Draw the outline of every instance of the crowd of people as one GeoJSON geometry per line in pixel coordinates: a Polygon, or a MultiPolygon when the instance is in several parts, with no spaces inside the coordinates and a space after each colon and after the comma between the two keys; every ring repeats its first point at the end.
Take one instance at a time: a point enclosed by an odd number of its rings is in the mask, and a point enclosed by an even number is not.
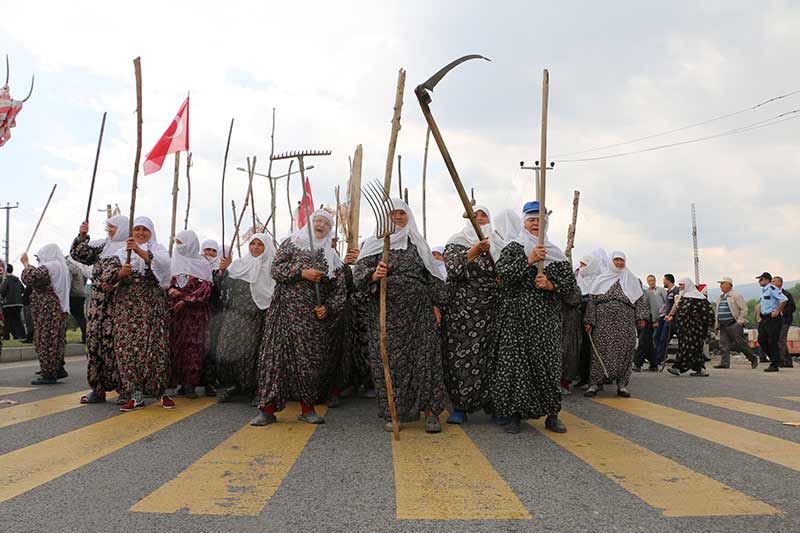
{"type": "MultiPolygon", "coordinates": [[[[52,385],[64,376],[65,315],[75,306],[71,263],[91,267],[91,288],[85,322],[89,391],[79,401],[90,404],[105,402],[107,394],[116,390],[121,411],[143,409],[147,397],[155,398],[164,409],[175,408],[174,395],[195,399],[201,391],[221,402],[246,401],[258,409],[251,425],[271,425],[290,400],[301,402],[299,420],[311,424],[325,423],[315,407],[323,403],[334,409],[349,395],[375,398],[386,431],[392,431],[387,376],[391,379],[395,413],[401,425],[424,418],[426,432],[441,432],[439,414],[448,409],[450,424],[465,424],[472,413],[484,411],[509,433],[518,433],[525,419],[545,418],[546,429],[562,433],[568,430],[559,418],[562,396],[579,387],[591,398],[613,384],[619,397],[629,398],[631,372],[658,371],[668,361],[670,341],[676,336],[679,344],[669,373],[706,376],[708,332],[718,331],[722,357],[718,369],[730,368],[730,350],[741,351],[756,369],[760,361],[743,335],[749,309],[730,278],[721,279],[722,296],[715,307],[690,279],[664,275],[661,287],[653,274],[643,283],[628,267],[624,252],[596,249],[573,265],[564,252],[547,238],[548,213],[535,201],[525,203],[521,211],[506,209],[494,216],[485,205],[472,208],[485,238],[480,239],[469,222],[442,247],[430,247],[417,228],[412,209],[400,199],[392,199],[390,216],[396,230],[389,237],[389,261],[383,260],[384,238],[370,237],[342,259],[336,249],[333,215],[322,208],[310,215],[310,228],[300,227],[276,246],[267,233],[253,233],[237,260],[212,239],[201,241],[191,229],[176,233],[172,255],[159,241],[150,218],[109,217],[104,238],[90,239],[88,222],[82,223],[66,258],[56,243],[39,249],[35,268],[23,254],[21,281],[8,266],[3,287],[5,317],[15,335],[21,332],[21,289],[29,290],[34,339],[42,374],[33,384],[52,385]],[[382,320],[389,363],[386,374],[380,355],[382,320]],[[380,285],[386,280],[385,314],[380,305],[380,285]]],[[[759,343],[773,371],[792,364],[784,345],[795,304],[779,280],[765,272],[760,276],[759,343]]]]}

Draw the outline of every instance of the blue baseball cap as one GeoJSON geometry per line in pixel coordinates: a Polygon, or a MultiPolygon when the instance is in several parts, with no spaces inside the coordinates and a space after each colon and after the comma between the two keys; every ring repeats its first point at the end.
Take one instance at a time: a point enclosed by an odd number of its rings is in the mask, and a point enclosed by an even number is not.
{"type": "Polygon", "coordinates": [[[540,205],[538,201],[529,201],[524,204],[523,209],[523,213],[525,214],[535,212],[539,212],[540,210],[540,205]]]}

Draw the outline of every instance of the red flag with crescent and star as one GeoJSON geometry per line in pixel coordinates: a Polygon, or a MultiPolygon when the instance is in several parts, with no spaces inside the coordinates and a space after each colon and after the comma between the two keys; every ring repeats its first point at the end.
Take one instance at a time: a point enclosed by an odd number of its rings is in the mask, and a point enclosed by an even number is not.
{"type": "Polygon", "coordinates": [[[170,125],[156,144],[146,156],[143,166],[143,172],[145,176],[160,170],[166,157],[168,154],[183,151],[187,151],[189,147],[189,97],[187,97],[170,125]]]}
{"type": "Polygon", "coordinates": [[[305,190],[305,198],[301,202],[298,214],[298,228],[303,228],[306,223],[306,219],[314,210],[314,206],[312,193],[309,179],[306,177],[305,190]]]}

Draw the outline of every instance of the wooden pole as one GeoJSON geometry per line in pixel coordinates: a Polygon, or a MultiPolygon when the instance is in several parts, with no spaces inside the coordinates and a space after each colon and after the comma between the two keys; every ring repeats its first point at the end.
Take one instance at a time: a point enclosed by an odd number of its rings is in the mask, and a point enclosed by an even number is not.
{"type": "Polygon", "coordinates": [[[88,224],[91,207],[99,159],[107,113],[105,111],[103,114],[97,148],[90,189],[90,191],[86,213],[85,220],[88,224]]]}
{"type": "MultiPolygon", "coordinates": [[[[241,254],[240,239],[237,231],[234,237],[238,253],[239,258],[241,258],[241,254]]],[[[237,219],[235,202],[232,198],[231,202],[232,206],[233,218],[234,223],[237,219]]],[[[232,247],[228,249],[231,250],[231,256],[232,254],[232,247]]],[[[224,242],[223,245],[224,248],[224,242]]]]}
{"type": "Polygon", "coordinates": [[[409,204],[408,193],[408,187],[404,188],[404,193],[403,198],[406,204],[409,204]]]}
{"type": "Polygon", "coordinates": [[[580,192],[581,191],[575,190],[573,195],[572,214],[572,221],[569,227],[568,232],[567,244],[565,254],[572,264],[572,251],[574,247],[577,220],[580,192]]]}
{"type": "MultiPolygon", "coordinates": [[[[225,201],[224,197],[225,183],[225,177],[227,162],[231,139],[232,131],[234,123],[234,118],[232,118],[230,124],[223,164],[221,186],[221,211],[222,233],[221,237],[223,249],[224,248],[225,238],[225,201]]],[[[232,248],[231,250],[231,256],[232,254],[232,248]]],[[[224,256],[224,249],[223,254],[224,256]]]]}
{"type": "Polygon", "coordinates": [[[422,180],[422,205],[423,227],[423,237],[427,240],[426,199],[426,179],[428,155],[429,141],[431,132],[430,127],[427,128],[423,163],[422,180]]]}
{"type": "MultiPolygon", "coordinates": [[[[538,236],[538,245],[543,247],[545,235],[545,224],[546,208],[545,201],[547,158],[547,126],[548,112],[549,90],[549,73],[547,69],[543,69],[542,99],[541,134],[540,155],[539,192],[538,196],[539,206],[538,225],[539,223],[538,236]]],[[[544,261],[541,260],[537,263],[539,275],[544,273],[544,261]]]]}
{"type": "Polygon", "coordinates": [[[38,220],[33,233],[25,249],[25,254],[28,253],[38,231],[41,223],[47,210],[54,193],[56,189],[57,184],[54,184],[43,210],[38,220]]]}
{"type": "MultiPolygon", "coordinates": [[[[142,90],[141,67],[141,62],[138,56],[134,61],[135,76],[136,82],[137,104],[136,110],[137,114],[137,144],[134,171],[132,181],[131,201],[129,215],[129,235],[133,235],[135,211],[135,206],[138,183],[138,175],[141,155],[142,143],[142,90]]],[[[127,250],[126,259],[126,263],[130,263],[132,250],[127,250]]]]}
{"type": "Polygon", "coordinates": [[[277,189],[277,183],[272,178],[272,158],[274,155],[274,144],[275,122],[275,107],[272,110],[272,125],[270,141],[270,157],[268,165],[268,170],[267,174],[269,178],[271,196],[270,211],[270,217],[272,221],[272,233],[273,243],[277,249],[276,230],[276,218],[277,201],[276,197],[277,189]]]}
{"type": "Polygon", "coordinates": [[[338,251],[339,245],[339,213],[341,205],[340,202],[340,187],[338,184],[335,188],[336,209],[335,224],[335,232],[336,248],[338,251]]]}
{"type": "Polygon", "coordinates": [[[249,189],[250,206],[251,206],[252,221],[253,233],[257,232],[256,209],[255,211],[254,194],[252,185],[255,169],[256,161],[256,157],[254,154],[252,161],[252,167],[251,164],[250,158],[247,158],[249,181],[250,184],[249,189]]]}
{"type": "Polygon", "coordinates": [[[290,196],[290,190],[291,170],[294,160],[295,159],[291,159],[289,164],[287,176],[286,189],[287,201],[289,210],[290,220],[290,232],[294,230],[294,225],[293,208],[290,196]]]}
{"type": "Polygon", "coordinates": [[[403,188],[402,180],[401,155],[397,155],[398,173],[398,187],[399,197],[402,198],[404,189],[403,188]]]}
{"type": "MultiPolygon", "coordinates": [[[[235,239],[239,239],[239,235],[240,225],[243,217],[246,212],[252,192],[252,188],[253,176],[252,172],[249,172],[249,182],[247,191],[242,209],[237,220],[236,216],[235,207],[234,210],[234,220],[236,221],[235,232],[234,240],[232,240],[230,246],[232,250],[234,243],[235,239]]],[[[248,166],[249,164],[249,157],[248,159],[248,166]]],[[[239,253],[241,254],[241,250],[239,253]]]]}
{"type": "Polygon", "coordinates": [[[184,224],[184,230],[188,230],[188,222],[190,209],[191,199],[191,188],[190,173],[190,169],[192,165],[192,154],[190,151],[187,156],[186,167],[187,191],[187,202],[185,219],[184,224]]]}
{"type": "MultiPolygon", "coordinates": [[[[386,318],[387,312],[387,277],[380,280],[380,305],[379,309],[380,327],[380,353],[382,361],[387,392],[387,397],[393,428],[394,439],[398,442],[400,438],[388,357],[387,344],[386,318]]],[[[384,177],[384,201],[388,200],[391,182],[392,170],[398,135],[401,128],[400,123],[406,72],[401,68],[398,73],[398,77],[391,132],[384,177]]],[[[388,265],[390,256],[390,236],[388,232],[384,237],[382,260],[388,265]]]]}
{"type": "Polygon", "coordinates": [[[175,152],[175,159],[174,174],[172,196],[172,211],[170,236],[169,245],[169,254],[172,256],[176,231],[177,205],[178,200],[179,184],[180,154],[180,152],[175,152]]]}
{"type": "Polygon", "coordinates": [[[350,183],[348,202],[348,213],[349,219],[348,224],[347,253],[358,249],[359,245],[359,224],[360,212],[361,190],[361,184],[363,153],[363,148],[360,143],[355,150],[352,166],[352,173],[350,183]]]}

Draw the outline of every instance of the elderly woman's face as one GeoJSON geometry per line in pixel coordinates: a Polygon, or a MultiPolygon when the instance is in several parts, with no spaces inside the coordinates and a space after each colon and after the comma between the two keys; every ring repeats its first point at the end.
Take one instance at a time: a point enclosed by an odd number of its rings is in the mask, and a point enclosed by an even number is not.
{"type": "Polygon", "coordinates": [[[332,226],[329,220],[322,216],[318,216],[314,218],[312,225],[315,237],[318,239],[321,239],[327,236],[330,232],[332,226]]]}
{"type": "Polygon", "coordinates": [[[626,262],[626,260],[622,258],[615,258],[614,257],[613,262],[616,267],[620,269],[625,268],[626,262]]]}
{"type": "Polygon", "coordinates": [[[439,261],[443,261],[443,254],[440,252],[436,251],[432,251],[432,254],[435,259],[439,261]]]}
{"type": "Polygon", "coordinates": [[[475,217],[478,224],[482,226],[490,223],[490,220],[488,214],[484,212],[485,211],[479,209],[479,210],[475,211],[475,217]]]}
{"type": "Polygon", "coordinates": [[[682,292],[686,290],[685,284],[683,283],[679,283],[678,286],[679,286],[679,290],[682,292]]]}
{"type": "Polygon", "coordinates": [[[134,226],[133,237],[137,244],[142,244],[146,243],[150,240],[152,235],[150,231],[147,227],[143,226],[134,226]]]}
{"type": "Polygon", "coordinates": [[[538,236],[539,222],[538,217],[533,217],[525,219],[524,224],[525,229],[530,233],[534,235],[538,236]]]}
{"type": "Polygon", "coordinates": [[[217,250],[213,248],[204,248],[203,253],[204,256],[208,258],[216,258],[218,254],[217,250]]]}
{"type": "Polygon", "coordinates": [[[117,226],[115,226],[111,224],[107,224],[106,228],[107,234],[109,238],[113,238],[116,235],[117,231],[117,226]]]}
{"type": "Polygon", "coordinates": [[[390,214],[392,221],[400,228],[404,228],[408,223],[408,214],[403,210],[392,210],[390,214]]]}
{"type": "Polygon", "coordinates": [[[249,247],[249,251],[253,257],[258,257],[264,253],[265,249],[265,244],[259,239],[255,238],[250,241],[249,247]]]}

